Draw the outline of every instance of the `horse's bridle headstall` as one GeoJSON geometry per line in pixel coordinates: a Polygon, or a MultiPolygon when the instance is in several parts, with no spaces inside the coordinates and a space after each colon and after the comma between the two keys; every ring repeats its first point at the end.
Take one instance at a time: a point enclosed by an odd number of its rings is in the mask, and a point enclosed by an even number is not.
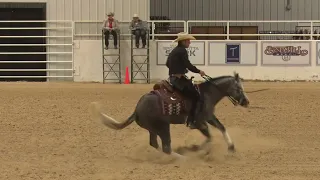
{"type": "Polygon", "coordinates": [[[213,82],[213,80],[210,76],[206,75],[204,76],[201,77],[203,78],[208,82],[215,86],[222,94],[226,94],[226,95],[231,102],[236,106],[240,103],[227,92],[223,92],[217,84],[213,82]]]}

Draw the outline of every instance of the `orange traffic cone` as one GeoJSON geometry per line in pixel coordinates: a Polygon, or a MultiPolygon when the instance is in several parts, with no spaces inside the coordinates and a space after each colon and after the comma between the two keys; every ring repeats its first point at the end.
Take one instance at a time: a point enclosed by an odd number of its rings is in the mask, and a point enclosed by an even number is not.
{"type": "Polygon", "coordinates": [[[126,68],[125,81],[124,83],[126,84],[130,84],[129,75],[129,71],[127,66],[126,68]]]}

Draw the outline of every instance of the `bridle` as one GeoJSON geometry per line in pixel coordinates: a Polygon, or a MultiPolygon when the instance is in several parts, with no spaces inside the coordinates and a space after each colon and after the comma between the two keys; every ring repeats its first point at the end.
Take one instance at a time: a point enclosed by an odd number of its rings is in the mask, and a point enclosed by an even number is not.
{"type": "Polygon", "coordinates": [[[221,89],[214,81],[213,83],[213,78],[209,77],[211,76],[206,75],[201,77],[206,80],[208,82],[215,86],[220,92],[220,93],[225,94],[232,103],[236,106],[239,104],[239,101],[238,101],[229,94],[227,90],[227,92],[221,90],[221,89]]]}

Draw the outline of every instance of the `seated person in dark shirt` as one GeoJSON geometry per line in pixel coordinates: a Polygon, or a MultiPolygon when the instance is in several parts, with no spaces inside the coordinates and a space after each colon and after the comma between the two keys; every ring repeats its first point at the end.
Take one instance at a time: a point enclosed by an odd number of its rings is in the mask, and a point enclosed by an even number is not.
{"type": "Polygon", "coordinates": [[[196,112],[198,111],[197,107],[200,99],[200,95],[194,86],[191,80],[187,78],[185,74],[190,70],[195,73],[199,73],[202,77],[206,74],[190,63],[189,59],[187,49],[190,44],[190,40],[195,40],[194,37],[185,33],[179,33],[177,39],[173,42],[178,42],[178,45],[173,49],[169,55],[167,60],[166,65],[169,69],[169,80],[173,87],[177,90],[183,95],[188,98],[192,100],[192,106],[188,117],[187,124],[191,129],[195,129],[196,112]]]}

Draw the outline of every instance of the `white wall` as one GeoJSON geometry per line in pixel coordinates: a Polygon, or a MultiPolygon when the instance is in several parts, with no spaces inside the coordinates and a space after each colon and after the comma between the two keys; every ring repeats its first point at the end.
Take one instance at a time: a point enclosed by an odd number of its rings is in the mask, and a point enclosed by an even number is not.
{"type": "MultiPolygon", "coordinates": [[[[203,70],[209,75],[213,77],[221,75],[229,75],[236,71],[245,79],[258,80],[318,80],[320,77],[320,66],[317,66],[316,62],[318,58],[317,55],[317,41],[298,41],[294,42],[290,41],[211,41],[205,41],[204,50],[200,49],[196,52],[196,57],[190,57],[191,61],[199,64],[203,61],[205,65],[197,65],[198,68],[203,70]],[[278,65],[263,65],[262,63],[263,53],[267,45],[280,46],[285,46],[289,45],[296,46],[300,44],[302,45],[302,49],[308,48],[309,42],[310,44],[307,55],[303,57],[299,56],[293,57],[288,61],[283,61],[281,56],[265,56],[264,62],[271,64],[278,63],[278,65]],[[224,47],[227,42],[231,44],[241,44],[241,64],[230,65],[225,63],[225,57],[226,51],[224,47]],[[291,63],[296,63],[296,65],[289,64],[291,63]]],[[[102,82],[102,57],[100,56],[102,53],[101,41],[97,40],[82,40],[76,42],[78,49],[75,49],[75,66],[76,72],[75,77],[75,81],[102,82]]],[[[150,41],[150,46],[151,80],[167,79],[168,69],[162,65],[157,65],[157,41],[150,41]]],[[[130,41],[121,41],[121,48],[122,75],[124,80],[125,68],[128,65],[130,70],[130,41]]],[[[164,53],[163,47],[158,47],[160,52],[164,53]]],[[[195,74],[196,80],[201,80],[201,77],[195,74]]],[[[159,60],[165,62],[165,58],[159,60]]]]}

